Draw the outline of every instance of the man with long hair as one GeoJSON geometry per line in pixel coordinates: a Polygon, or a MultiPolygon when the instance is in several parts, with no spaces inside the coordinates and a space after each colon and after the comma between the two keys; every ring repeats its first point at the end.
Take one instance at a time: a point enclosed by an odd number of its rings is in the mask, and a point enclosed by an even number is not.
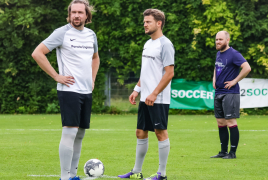
{"type": "Polygon", "coordinates": [[[215,90],[214,107],[214,111],[218,126],[219,130],[219,134],[221,145],[221,151],[216,155],[210,158],[215,158],[232,159],[236,158],[236,152],[239,140],[239,132],[236,119],[239,118],[240,102],[240,91],[238,82],[247,76],[251,70],[250,66],[243,56],[236,50],[229,46],[230,36],[227,31],[219,31],[216,36],[216,47],[217,51],[215,66],[213,80],[213,86],[215,90]],[[228,152],[229,134],[227,126],[229,126],[231,146],[229,154],[228,152]],[[242,69],[240,73],[240,68],[242,69]]]}
{"type": "Polygon", "coordinates": [[[123,175],[119,175],[120,178],[140,179],[144,178],[141,172],[143,162],[148,149],[148,131],[156,132],[155,133],[158,140],[159,162],[159,167],[157,173],[144,180],[167,180],[166,169],[167,161],[170,149],[170,144],[167,131],[170,96],[171,80],[174,75],[174,57],[175,51],[173,45],[169,39],[163,35],[162,31],[165,21],[165,16],[163,12],[157,9],[148,9],[143,13],[144,17],[144,25],[145,33],[151,37],[144,45],[142,56],[142,65],[140,79],[129,98],[130,103],[134,105],[136,104],[135,99],[141,91],[141,97],[138,112],[138,118],[136,134],[137,138],[136,157],[134,168],[128,173],[123,175]]]}
{"type": "Polygon", "coordinates": [[[82,145],[82,140],[85,134],[85,130],[89,129],[92,103],[92,93],[96,76],[99,68],[99,60],[97,40],[96,34],[90,29],[83,26],[91,22],[92,16],[91,11],[94,9],[89,4],[87,0],[72,0],[68,8],[68,24],[55,30],[49,37],[39,44],[32,54],[32,56],[41,68],[57,82],[57,92],[61,111],[62,127],[62,135],[59,147],[59,151],[61,170],[61,180],[81,180],[77,175],[77,171],[82,145]],[[45,55],[56,48],[57,50],[57,59],[59,70],[59,75],[50,64],[45,55]]]}

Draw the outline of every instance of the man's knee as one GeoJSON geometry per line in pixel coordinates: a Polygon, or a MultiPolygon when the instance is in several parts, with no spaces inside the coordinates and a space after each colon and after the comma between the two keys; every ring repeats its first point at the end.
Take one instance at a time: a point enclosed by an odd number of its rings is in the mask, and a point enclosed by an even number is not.
{"type": "Polygon", "coordinates": [[[222,118],[217,118],[217,122],[218,126],[226,126],[227,124],[226,119],[222,118]]]}
{"type": "Polygon", "coordinates": [[[236,119],[226,119],[227,126],[230,127],[237,125],[237,123],[236,119]]]}
{"type": "Polygon", "coordinates": [[[139,139],[144,139],[148,138],[148,131],[144,131],[140,129],[137,129],[136,132],[136,137],[139,139]]]}
{"type": "Polygon", "coordinates": [[[158,140],[159,141],[163,141],[167,139],[168,139],[168,134],[167,130],[165,130],[155,129],[155,133],[158,140]]]}

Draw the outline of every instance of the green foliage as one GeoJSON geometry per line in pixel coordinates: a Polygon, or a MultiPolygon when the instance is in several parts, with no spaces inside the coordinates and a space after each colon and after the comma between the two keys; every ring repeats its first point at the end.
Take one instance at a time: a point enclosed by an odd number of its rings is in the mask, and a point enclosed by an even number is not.
{"type": "Polygon", "coordinates": [[[91,0],[97,11],[93,19],[93,28],[97,34],[101,51],[108,52],[107,57],[107,65],[111,68],[115,68],[121,83],[128,77],[129,72],[134,72],[139,76],[141,60],[141,54],[144,43],[151,37],[144,34],[143,25],[143,11],[148,8],[158,8],[165,12],[166,18],[166,24],[163,31],[166,36],[172,41],[176,50],[175,65],[175,78],[185,78],[189,80],[200,80],[211,81],[213,72],[216,52],[214,44],[216,33],[221,30],[226,30],[230,32],[231,36],[231,43],[230,45],[242,53],[253,67],[250,77],[268,77],[268,59],[267,55],[268,51],[267,44],[268,39],[262,37],[266,37],[267,27],[268,2],[263,0],[258,1],[206,0],[201,1],[193,0],[189,1],[183,0],[178,1],[170,0],[160,1],[138,0],[134,1],[120,0],[109,1],[105,0],[91,0]]]}
{"type": "MultiPolygon", "coordinates": [[[[175,61],[175,78],[184,78],[188,80],[198,80],[211,81],[213,72],[216,52],[214,44],[215,35],[220,30],[228,30],[231,35],[231,46],[241,52],[251,65],[252,69],[249,77],[262,78],[268,78],[268,40],[267,36],[268,22],[268,1],[264,0],[253,1],[245,0],[161,0],[135,0],[131,1],[125,0],[92,0],[91,2],[95,7],[96,11],[93,15],[93,24],[86,25],[97,33],[101,63],[99,72],[97,76],[95,88],[93,92],[93,112],[103,112],[108,108],[104,108],[104,99],[105,73],[111,69],[115,70],[121,84],[128,78],[130,72],[134,72],[139,78],[141,63],[141,56],[143,45],[150,37],[144,34],[143,23],[143,11],[148,8],[157,8],[165,12],[166,22],[163,32],[173,43],[176,50],[175,61]]],[[[36,46],[52,33],[54,29],[66,24],[67,7],[71,0],[45,0],[41,1],[27,0],[0,0],[0,81],[1,85],[0,92],[0,113],[47,113],[57,112],[58,104],[56,90],[56,83],[38,67],[31,55],[36,46]]],[[[52,66],[57,70],[57,64],[55,50],[47,55],[52,66]]]]}
{"type": "Polygon", "coordinates": [[[50,104],[48,104],[46,111],[46,113],[55,114],[55,113],[59,113],[60,112],[60,108],[58,104],[52,103],[50,104]]]}
{"type": "Polygon", "coordinates": [[[241,115],[268,115],[268,107],[263,107],[265,108],[255,108],[241,109],[240,111],[241,115]]]}
{"type": "MultiPolygon", "coordinates": [[[[53,31],[55,29],[66,24],[67,11],[66,10],[70,0],[58,1],[53,1],[47,0],[43,1],[23,0],[2,0],[0,3],[0,70],[1,74],[0,83],[1,83],[0,96],[1,113],[59,113],[59,108],[56,87],[56,82],[41,70],[31,56],[31,54],[37,45],[50,35],[53,31]]],[[[105,97],[103,93],[105,77],[104,74],[106,69],[101,67],[97,78],[93,95],[93,111],[97,112],[102,108],[105,97]]],[[[53,67],[57,70],[56,52],[48,53],[47,57],[53,67]]]]}

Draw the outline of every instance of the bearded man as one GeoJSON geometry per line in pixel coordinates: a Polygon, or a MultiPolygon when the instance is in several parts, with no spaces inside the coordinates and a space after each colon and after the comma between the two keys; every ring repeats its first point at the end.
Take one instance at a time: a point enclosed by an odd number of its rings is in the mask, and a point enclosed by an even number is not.
{"type": "Polygon", "coordinates": [[[216,36],[216,49],[218,50],[216,58],[213,80],[213,86],[215,90],[214,107],[214,111],[218,126],[219,130],[219,134],[221,145],[221,151],[216,155],[210,158],[215,158],[232,159],[236,158],[236,152],[239,140],[239,132],[236,119],[240,117],[240,91],[238,82],[247,76],[251,70],[250,66],[243,56],[237,51],[231,47],[229,47],[230,36],[227,31],[219,31],[216,36]],[[230,139],[231,147],[229,153],[228,152],[229,134],[228,127],[230,132],[230,139]],[[242,69],[240,73],[240,68],[242,69]]]}
{"type": "Polygon", "coordinates": [[[123,175],[119,175],[120,178],[143,179],[142,170],[143,162],[148,149],[148,131],[154,132],[158,140],[159,163],[159,167],[156,173],[149,177],[144,180],[167,180],[166,169],[167,161],[170,149],[170,143],[167,130],[170,98],[171,81],[174,75],[174,60],[175,50],[171,41],[163,35],[162,31],[165,21],[165,16],[163,12],[157,9],[148,9],[143,12],[144,20],[144,25],[145,33],[151,37],[144,45],[142,55],[142,63],[140,79],[129,98],[130,103],[134,105],[136,104],[135,99],[141,91],[141,96],[138,111],[138,117],[136,135],[137,139],[136,154],[136,159],[134,167],[129,173],[123,175]]]}
{"type": "Polygon", "coordinates": [[[59,147],[59,151],[61,170],[61,180],[80,180],[80,178],[76,176],[77,172],[78,164],[81,152],[82,140],[85,134],[85,130],[89,129],[92,103],[92,92],[94,88],[94,84],[99,66],[99,60],[97,40],[96,34],[91,30],[83,26],[91,22],[92,16],[91,11],[94,9],[89,4],[87,0],[72,0],[68,8],[68,24],[55,30],[50,36],[37,46],[32,55],[32,56],[41,68],[57,82],[57,92],[60,105],[62,125],[62,135],[59,147]],[[57,58],[59,73],[59,75],[50,64],[45,55],[56,48],[57,50],[57,58]]]}

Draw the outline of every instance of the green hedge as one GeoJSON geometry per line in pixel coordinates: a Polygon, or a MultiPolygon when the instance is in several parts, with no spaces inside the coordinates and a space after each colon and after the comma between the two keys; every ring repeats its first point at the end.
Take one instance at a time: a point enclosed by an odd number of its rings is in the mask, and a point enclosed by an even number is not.
{"type": "MultiPolygon", "coordinates": [[[[91,2],[95,7],[96,11],[93,15],[93,24],[86,25],[97,33],[101,63],[99,72],[97,76],[95,89],[93,93],[93,112],[103,112],[108,109],[104,106],[104,91],[105,73],[114,68],[121,84],[129,77],[129,73],[133,72],[139,77],[141,61],[141,54],[144,43],[150,38],[144,34],[142,12],[148,8],[157,8],[163,10],[166,15],[166,24],[164,28],[164,33],[173,43],[176,50],[175,65],[175,78],[184,78],[188,80],[203,80],[208,81],[212,79],[216,51],[214,45],[215,34],[220,30],[228,30],[231,35],[231,46],[240,51],[251,65],[253,70],[248,77],[268,78],[268,47],[267,27],[268,23],[268,1],[264,0],[253,1],[245,0],[144,0],[115,0],[111,1],[105,0],[92,0],[91,2]]],[[[30,0],[0,0],[0,82],[1,86],[0,93],[0,113],[58,113],[59,109],[56,92],[56,83],[38,67],[31,54],[36,46],[57,28],[66,24],[68,0],[44,0],[40,1],[30,0]]],[[[53,67],[57,70],[56,56],[54,51],[47,55],[53,67]]]]}

